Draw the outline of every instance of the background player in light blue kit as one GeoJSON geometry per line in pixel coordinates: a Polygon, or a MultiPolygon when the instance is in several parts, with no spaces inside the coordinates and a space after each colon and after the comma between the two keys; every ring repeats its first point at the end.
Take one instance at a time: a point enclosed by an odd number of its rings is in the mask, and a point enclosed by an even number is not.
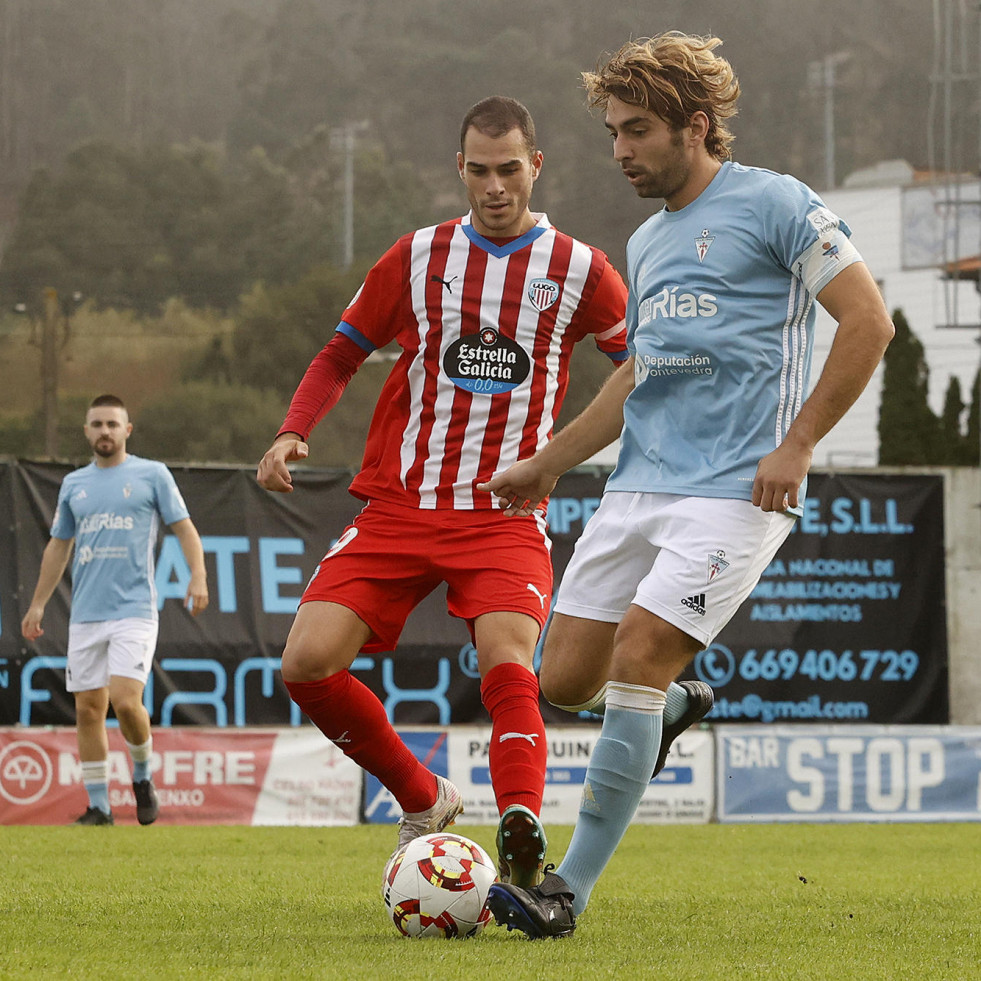
{"type": "Polygon", "coordinates": [[[46,605],[62,577],[75,544],[72,572],[73,587],[65,684],[75,699],[78,749],[90,806],[75,823],[86,825],[113,824],[108,792],[108,739],[105,720],[111,703],[133,762],[133,785],[139,823],[150,824],[158,817],[159,805],[151,774],[152,737],[149,716],[141,700],[156,646],[158,619],[153,556],[161,518],[178,539],[191,573],[185,603],[193,616],[205,611],[209,600],[202,544],[171,473],[163,464],[127,454],[126,443],[132,429],[124,403],[114,395],[97,396],[87,411],[84,433],[95,453],[94,462],[67,475],[61,486],[50,539],[44,551],[35,592],[21,627],[24,638],[33,641],[43,634],[41,623],[46,605]]]}
{"type": "Polygon", "coordinates": [[[732,163],[727,119],[734,115],[740,88],[729,63],[713,52],[721,41],[671,33],[625,45],[605,66],[583,76],[591,105],[604,110],[615,158],[640,197],[665,199],[665,208],[644,223],[628,242],[628,363],[614,374],[592,404],[545,448],[481,486],[497,494],[509,514],[524,514],[551,490],[560,474],[622,436],[617,466],[563,576],[542,658],[541,689],[550,702],[573,711],[605,705],[603,728],[587,770],[579,815],[570,847],[558,868],[534,889],[495,884],[489,901],[497,921],[536,937],[569,935],[674,737],[713,705],[709,686],[674,680],[727,623],[754,587],[799,515],[814,447],[862,393],[894,332],[882,298],[845,225],[811,190],[792,177],[732,163]],[[807,395],[816,299],[838,323],[832,349],[814,389],[807,395]]]}

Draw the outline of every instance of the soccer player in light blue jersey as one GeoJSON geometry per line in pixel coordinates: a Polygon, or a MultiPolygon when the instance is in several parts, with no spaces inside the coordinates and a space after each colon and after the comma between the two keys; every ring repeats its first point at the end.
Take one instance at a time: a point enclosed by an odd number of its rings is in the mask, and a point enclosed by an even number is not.
{"type": "Polygon", "coordinates": [[[41,626],[46,604],[63,576],[75,543],[72,571],[73,586],[65,683],[75,700],[78,750],[89,806],[76,825],[113,825],[109,796],[107,714],[111,703],[133,763],[133,787],[139,824],[152,824],[159,814],[159,803],[151,773],[152,739],[150,719],[142,699],[156,644],[158,621],[153,555],[161,518],[178,539],[191,574],[184,604],[195,617],[206,609],[209,599],[202,543],[171,473],[163,464],[126,453],[126,442],[133,428],[123,402],[114,395],[97,396],[88,410],[83,431],[95,454],[92,463],[65,476],[32,601],[20,629],[30,642],[44,634],[41,626]]]}
{"type": "Polygon", "coordinates": [[[807,187],[792,177],[732,163],[727,119],[734,115],[740,88],[730,65],[715,53],[720,40],[671,33],[627,44],[596,72],[583,75],[591,107],[604,110],[615,159],[640,197],[663,199],[665,204],[628,241],[628,359],[584,412],[537,454],[499,474],[481,488],[497,494],[508,514],[524,514],[551,491],[559,475],[621,436],[618,464],[564,574],[543,653],[540,682],[548,700],[571,711],[605,706],[602,731],[591,758],[574,835],[562,863],[534,889],[495,884],[489,902],[497,920],[534,938],[569,935],[675,736],[708,712],[714,700],[707,684],[674,681],[699,651],[708,646],[750,593],[800,513],[813,448],[864,391],[894,331],[875,281],[849,239],[849,228],[807,187]],[[808,393],[816,299],[838,323],[833,346],[815,387],[808,393]]]}

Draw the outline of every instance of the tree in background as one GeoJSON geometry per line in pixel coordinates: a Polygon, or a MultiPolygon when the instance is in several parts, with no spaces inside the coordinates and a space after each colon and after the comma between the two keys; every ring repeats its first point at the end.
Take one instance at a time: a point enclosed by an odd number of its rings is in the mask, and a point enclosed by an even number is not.
{"type": "Polygon", "coordinates": [[[329,154],[326,131],[321,128],[287,150],[277,162],[260,148],[230,162],[217,147],[202,144],[134,149],[103,142],[83,145],[70,154],[58,174],[39,168],[25,191],[14,228],[0,262],[0,295],[6,305],[35,304],[45,288],[54,287],[60,296],[80,295],[100,307],[120,307],[154,315],[171,298],[180,298],[191,306],[229,310],[256,281],[277,285],[299,280],[310,268],[325,262],[340,263],[345,196],[351,192],[357,221],[354,245],[358,254],[374,257],[431,209],[431,193],[407,165],[389,165],[380,145],[361,144],[352,188],[340,180],[340,163],[329,154]]]}
{"type": "Polygon", "coordinates": [[[921,465],[939,463],[940,425],[928,402],[929,371],[922,344],[911,330],[903,312],[897,309],[892,316],[896,333],[885,354],[883,382],[878,423],[879,465],[921,465]]]}
{"type": "Polygon", "coordinates": [[[965,450],[963,434],[961,430],[961,418],[966,407],[962,397],[959,379],[951,375],[945,397],[944,406],[939,420],[940,440],[938,451],[940,459],[951,462],[960,462],[960,458],[965,450]]]}
{"type": "Polygon", "coordinates": [[[200,381],[182,383],[161,393],[143,406],[134,419],[134,452],[172,462],[253,462],[259,459],[282,421],[283,409],[280,401],[274,393],[234,384],[218,385],[200,381]]]}
{"type": "Polygon", "coordinates": [[[240,252],[221,218],[231,190],[222,175],[217,151],[202,146],[137,151],[103,142],[83,145],[68,156],[57,174],[42,169],[34,174],[21,203],[18,218],[0,263],[0,290],[8,303],[30,303],[47,287],[54,287],[61,296],[80,293],[102,307],[112,306],[155,313],[170,296],[182,295],[194,304],[222,306],[234,300],[244,274],[240,252]],[[202,278],[209,284],[207,297],[202,290],[202,278]]]}
{"type": "Polygon", "coordinates": [[[971,419],[977,419],[976,390],[978,384],[975,380],[975,391],[968,419],[967,434],[962,427],[962,419],[968,406],[963,400],[959,380],[956,376],[951,376],[940,421],[940,433],[939,462],[945,465],[960,466],[977,465],[978,455],[977,430],[976,421],[973,428],[974,438],[971,438],[971,419]]]}
{"type": "Polygon", "coordinates": [[[288,401],[312,359],[330,339],[343,311],[350,302],[362,281],[364,270],[341,271],[330,265],[324,264],[311,271],[295,284],[279,287],[257,284],[242,300],[232,341],[232,376],[239,383],[274,391],[288,401]]]}
{"type": "Polygon", "coordinates": [[[964,463],[971,466],[978,466],[981,459],[981,433],[979,433],[979,407],[981,407],[981,370],[975,374],[972,388],[970,408],[968,414],[965,440],[966,444],[964,463]]]}
{"type": "Polygon", "coordinates": [[[979,456],[978,433],[979,375],[975,378],[965,434],[962,422],[967,405],[963,399],[958,377],[950,376],[943,409],[939,418],[931,409],[928,402],[929,372],[923,346],[911,329],[902,310],[896,310],[893,315],[896,333],[885,354],[878,427],[879,443],[879,464],[885,466],[920,465],[956,466],[977,465],[979,456]]]}

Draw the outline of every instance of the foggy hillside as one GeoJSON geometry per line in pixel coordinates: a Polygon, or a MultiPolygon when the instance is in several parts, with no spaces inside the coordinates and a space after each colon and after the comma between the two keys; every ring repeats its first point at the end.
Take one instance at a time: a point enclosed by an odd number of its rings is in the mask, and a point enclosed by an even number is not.
{"type": "MultiPolygon", "coordinates": [[[[720,36],[744,88],[740,114],[734,122],[736,159],[793,173],[820,189],[825,182],[825,93],[809,72],[809,64],[835,55],[835,169],[838,179],[855,169],[899,156],[920,167],[929,163],[928,114],[936,5],[927,0],[699,0],[621,0],[600,4],[583,0],[260,0],[0,0],[0,226],[10,225],[19,193],[38,166],[54,168],[75,145],[95,137],[130,146],[198,141],[220,144],[233,158],[255,146],[281,154],[319,125],[364,124],[359,132],[383,145],[390,159],[445,180],[447,215],[461,207],[452,171],[460,117],[472,102],[498,91],[524,100],[535,116],[547,164],[535,203],[562,226],[619,256],[626,236],[648,209],[613,178],[604,127],[585,110],[578,74],[626,39],[672,29],[720,36]]],[[[976,94],[966,90],[961,96],[976,117],[976,94]]]]}

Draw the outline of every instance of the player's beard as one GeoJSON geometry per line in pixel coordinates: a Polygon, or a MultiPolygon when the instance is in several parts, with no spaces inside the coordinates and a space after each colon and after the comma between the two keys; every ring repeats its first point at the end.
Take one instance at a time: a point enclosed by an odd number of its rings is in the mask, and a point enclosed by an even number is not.
{"type": "Polygon", "coordinates": [[[95,455],[108,459],[115,455],[118,451],[118,446],[114,440],[110,438],[103,437],[97,440],[93,448],[95,455]]]}
{"type": "Polygon", "coordinates": [[[639,168],[635,166],[625,168],[640,176],[642,179],[633,183],[635,191],[640,198],[656,198],[667,199],[681,190],[688,181],[691,171],[691,166],[684,153],[682,136],[679,132],[672,135],[670,152],[656,172],[645,167],[639,168]]]}

